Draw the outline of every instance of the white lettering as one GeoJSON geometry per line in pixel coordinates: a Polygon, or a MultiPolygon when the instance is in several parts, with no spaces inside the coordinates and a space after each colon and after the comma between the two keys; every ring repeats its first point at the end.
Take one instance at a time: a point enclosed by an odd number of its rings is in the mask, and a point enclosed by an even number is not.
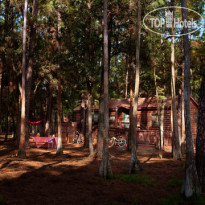
{"type": "Polygon", "coordinates": [[[151,22],[151,26],[153,29],[154,26],[155,18],[150,18],[151,22]]]}

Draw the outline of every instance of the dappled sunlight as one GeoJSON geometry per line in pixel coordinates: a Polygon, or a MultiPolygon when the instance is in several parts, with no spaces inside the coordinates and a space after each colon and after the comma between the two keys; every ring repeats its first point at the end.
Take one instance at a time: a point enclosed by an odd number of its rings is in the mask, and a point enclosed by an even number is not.
{"type": "MultiPolygon", "coordinates": [[[[1,170],[0,179],[0,183],[1,193],[9,204],[34,204],[40,201],[44,204],[52,204],[54,200],[61,201],[61,204],[81,204],[86,197],[88,204],[104,204],[108,201],[112,201],[121,198],[125,203],[123,204],[131,203],[133,197],[137,197],[146,204],[151,200],[158,200],[167,196],[167,192],[176,193],[180,187],[174,188],[168,186],[168,181],[174,177],[179,179],[183,179],[184,171],[183,161],[180,162],[170,159],[170,152],[163,152],[164,159],[157,158],[159,151],[152,147],[138,146],[137,151],[138,158],[141,164],[141,169],[139,173],[145,181],[141,184],[134,182],[129,182],[123,181],[119,178],[114,178],[107,181],[98,176],[98,171],[101,160],[89,156],[89,149],[85,148],[81,145],[71,144],[66,144],[64,147],[64,154],[61,156],[56,156],[56,149],[41,149],[33,148],[27,149],[27,158],[23,159],[16,157],[17,148],[8,146],[4,149],[8,151],[0,160],[0,166],[1,170]],[[80,191],[81,195],[75,195],[80,191]],[[144,195],[138,195],[138,193],[144,193],[144,195]],[[31,197],[35,202],[30,201],[31,197]],[[61,192],[56,192],[56,190],[61,190],[61,192]],[[93,196],[99,196],[98,199],[93,196]],[[146,186],[151,183],[151,186],[146,186]]],[[[130,152],[115,146],[109,149],[111,165],[114,176],[121,175],[129,179],[127,174],[130,158],[130,152]]]]}

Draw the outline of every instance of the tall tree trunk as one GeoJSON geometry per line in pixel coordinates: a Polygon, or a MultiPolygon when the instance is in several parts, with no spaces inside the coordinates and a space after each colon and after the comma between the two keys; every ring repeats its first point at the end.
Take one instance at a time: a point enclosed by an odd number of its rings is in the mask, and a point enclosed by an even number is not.
{"type": "MultiPolygon", "coordinates": [[[[184,115],[185,117],[184,112],[184,80],[182,80],[182,84],[181,87],[182,85],[181,98],[181,150],[182,154],[185,154],[186,151],[185,148],[186,145],[185,144],[186,139],[185,132],[185,119],[184,115]]],[[[183,60],[182,69],[182,79],[184,79],[184,62],[183,60]]],[[[184,54],[184,50],[183,48],[183,52],[184,54]]],[[[182,40],[183,42],[183,39],[182,40]]]]}
{"type": "Polygon", "coordinates": [[[8,84],[7,91],[7,99],[6,114],[6,129],[5,138],[5,142],[9,141],[8,140],[9,128],[9,106],[8,108],[9,104],[9,86],[8,84]]]}
{"type": "Polygon", "coordinates": [[[26,108],[25,114],[26,134],[26,140],[30,139],[29,138],[30,132],[29,122],[28,124],[29,118],[30,100],[31,92],[32,76],[33,72],[34,56],[34,51],[36,40],[37,19],[38,7],[38,0],[33,0],[32,13],[32,20],[30,30],[30,37],[29,50],[28,65],[26,71],[26,91],[25,96],[26,94],[26,100],[25,104],[26,108]]]}
{"type": "Polygon", "coordinates": [[[128,82],[129,72],[129,68],[128,57],[126,54],[126,72],[125,85],[125,99],[127,99],[128,93],[128,82]]]}
{"type": "Polygon", "coordinates": [[[131,158],[129,168],[129,173],[136,173],[139,169],[139,160],[137,159],[136,146],[137,122],[137,115],[138,101],[139,89],[140,71],[140,45],[141,27],[141,9],[140,0],[138,0],[137,3],[137,20],[136,39],[136,54],[135,81],[135,88],[134,92],[133,109],[132,119],[131,136],[131,158]]]}
{"type": "Polygon", "coordinates": [[[205,69],[203,70],[204,74],[203,79],[201,85],[200,96],[199,100],[198,115],[197,129],[196,148],[196,166],[199,179],[202,189],[203,193],[205,190],[205,128],[204,124],[205,120],[205,69]]]}
{"type": "MultiPolygon", "coordinates": [[[[199,194],[200,192],[200,186],[196,168],[194,154],[193,142],[192,133],[191,119],[190,110],[190,52],[189,38],[187,34],[183,36],[184,57],[184,96],[185,116],[185,120],[186,140],[186,156],[185,175],[185,179],[182,188],[182,194],[184,194],[187,198],[192,196],[195,193],[199,194]]],[[[182,19],[183,21],[187,21],[187,10],[182,8],[182,19]]],[[[181,6],[187,8],[187,0],[181,0],[181,6]]],[[[188,33],[188,28],[184,27],[183,32],[184,33],[188,33]]]]}
{"type": "Polygon", "coordinates": [[[98,124],[98,128],[97,145],[97,156],[100,158],[102,158],[103,146],[103,133],[104,117],[103,113],[104,109],[104,103],[103,99],[104,93],[103,89],[104,85],[104,70],[102,66],[101,82],[100,93],[100,98],[99,109],[98,124]]]}
{"type": "Polygon", "coordinates": [[[85,135],[84,140],[84,146],[85,148],[89,148],[89,143],[88,128],[88,119],[89,115],[88,110],[88,96],[86,93],[85,107],[86,105],[85,114],[85,126],[84,124],[85,128],[85,132],[84,137],[85,135]]]}
{"type": "Polygon", "coordinates": [[[2,108],[1,110],[2,104],[2,86],[3,88],[2,84],[3,74],[3,70],[1,66],[0,67],[0,134],[2,131],[1,125],[2,115],[2,108]]]}
{"type": "Polygon", "coordinates": [[[18,106],[17,119],[16,134],[16,138],[17,142],[16,140],[17,147],[19,147],[20,141],[20,135],[21,121],[21,102],[22,88],[20,82],[19,84],[19,95],[18,106]]]}
{"type": "Polygon", "coordinates": [[[47,103],[47,107],[46,116],[45,131],[45,135],[48,136],[51,134],[51,124],[52,108],[52,95],[50,86],[49,84],[47,91],[47,101],[46,99],[47,103]]]}
{"type": "MultiPolygon", "coordinates": [[[[159,116],[160,115],[159,119],[160,133],[160,150],[163,150],[164,148],[164,106],[165,104],[163,100],[162,99],[160,106],[160,112],[159,116]]],[[[161,156],[162,158],[162,154],[160,154],[161,156]]]]}
{"type": "Polygon", "coordinates": [[[103,154],[99,170],[99,175],[106,178],[109,174],[112,174],[112,172],[109,158],[108,143],[107,145],[109,130],[109,111],[108,92],[108,86],[109,82],[108,77],[108,63],[109,59],[108,54],[108,30],[107,13],[107,0],[103,0],[103,16],[104,26],[103,30],[104,34],[103,36],[104,50],[104,57],[103,55],[104,61],[104,121],[103,126],[104,124],[103,135],[103,154]]]}
{"type": "MultiPolygon", "coordinates": [[[[171,81],[172,105],[173,126],[172,141],[172,149],[173,158],[177,160],[181,160],[181,151],[179,139],[178,124],[178,120],[176,102],[176,98],[175,81],[176,77],[175,76],[175,53],[174,42],[175,38],[176,37],[172,36],[171,41],[171,81]]],[[[172,35],[174,35],[174,19],[173,17],[172,26],[172,35]]],[[[171,1],[172,5],[174,5],[174,0],[171,1]]]]}
{"type": "Polygon", "coordinates": [[[162,155],[162,151],[164,148],[164,101],[160,98],[158,89],[157,85],[156,70],[156,66],[154,61],[152,61],[154,64],[154,79],[156,92],[157,104],[158,119],[159,127],[159,141],[157,147],[158,145],[159,151],[159,156],[160,158],[164,157],[162,155]]]}
{"type": "Polygon", "coordinates": [[[128,139],[127,150],[131,150],[131,130],[133,126],[132,123],[133,123],[132,120],[133,116],[132,118],[133,114],[133,78],[134,72],[133,68],[133,64],[132,60],[133,62],[132,56],[130,56],[129,66],[130,70],[130,104],[129,117],[130,127],[129,125],[128,139]]]}
{"type": "Polygon", "coordinates": [[[84,138],[84,147],[85,145],[85,141],[86,143],[85,139],[86,141],[86,109],[85,111],[86,107],[86,103],[84,98],[84,94],[82,94],[81,110],[81,114],[82,118],[81,123],[81,133],[83,134],[84,138]]]}
{"type": "MultiPolygon", "coordinates": [[[[0,69],[0,133],[1,131],[1,122],[2,118],[1,109],[2,98],[3,86],[2,82],[3,76],[3,72],[5,71],[9,71],[7,59],[6,52],[7,54],[7,49],[5,46],[4,51],[5,52],[1,52],[1,56],[2,66],[0,69]]],[[[4,21],[3,30],[2,28],[0,34],[2,38],[2,42],[7,42],[6,38],[8,34],[9,28],[9,22],[10,0],[5,0],[4,5],[5,6],[4,11],[4,21]]]]}
{"type": "Polygon", "coordinates": [[[58,20],[58,58],[59,62],[58,67],[58,115],[57,119],[58,123],[58,142],[56,154],[58,155],[62,155],[63,153],[62,136],[61,118],[62,110],[61,93],[62,93],[61,86],[61,70],[60,61],[61,47],[61,27],[60,22],[61,24],[61,18],[60,9],[59,7],[57,12],[58,20]]]}
{"type": "Polygon", "coordinates": [[[27,20],[27,14],[28,0],[25,0],[24,13],[24,18],[23,35],[23,49],[22,66],[22,87],[21,104],[21,126],[20,141],[18,153],[19,158],[20,157],[25,157],[26,155],[26,150],[25,143],[26,133],[25,116],[25,101],[26,95],[25,97],[26,81],[26,38],[27,20]]]}
{"type": "Polygon", "coordinates": [[[92,131],[92,97],[90,93],[88,95],[88,109],[87,107],[88,111],[88,131],[89,147],[90,155],[93,155],[93,146],[92,131]]]}

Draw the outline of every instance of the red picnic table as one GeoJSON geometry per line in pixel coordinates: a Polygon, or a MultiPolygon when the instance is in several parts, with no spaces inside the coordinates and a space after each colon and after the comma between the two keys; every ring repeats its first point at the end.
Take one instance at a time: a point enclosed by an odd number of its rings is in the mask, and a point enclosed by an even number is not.
{"type": "Polygon", "coordinates": [[[58,140],[58,138],[56,137],[32,137],[36,144],[37,148],[57,148],[58,140]]]}

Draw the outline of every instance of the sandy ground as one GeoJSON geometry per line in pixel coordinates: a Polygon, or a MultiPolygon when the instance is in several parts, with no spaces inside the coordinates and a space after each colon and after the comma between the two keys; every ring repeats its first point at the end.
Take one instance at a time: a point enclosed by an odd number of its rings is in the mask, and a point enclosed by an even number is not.
{"type": "Polygon", "coordinates": [[[184,174],[184,161],[176,161],[171,159],[171,155],[168,149],[163,154],[163,159],[158,158],[158,150],[152,147],[139,146],[137,150],[142,169],[139,173],[139,178],[144,180],[135,182],[127,173],[130,157],[130,153],[116,146],[110,149],[110,157],[112,169],[114,176],[107,180],[99,177],[98,172],[100,160],[93,157],[89,157],[89,151],[81,145],[75,144],[70,144],[64,145],[64,155],[60,157],[55,155],[55,149],[41,149],[33,148],[27,149],[27,159],[18,158],[16,155],[17,151],[13,143],[8,142],[0,145],[0,204],[16,204],[20,205],[45,204],[66,204],[105,205],[109,204],[113,205],[122,204],[173,204],[175,199],[179,196],[182,181],[184,174]]]}

